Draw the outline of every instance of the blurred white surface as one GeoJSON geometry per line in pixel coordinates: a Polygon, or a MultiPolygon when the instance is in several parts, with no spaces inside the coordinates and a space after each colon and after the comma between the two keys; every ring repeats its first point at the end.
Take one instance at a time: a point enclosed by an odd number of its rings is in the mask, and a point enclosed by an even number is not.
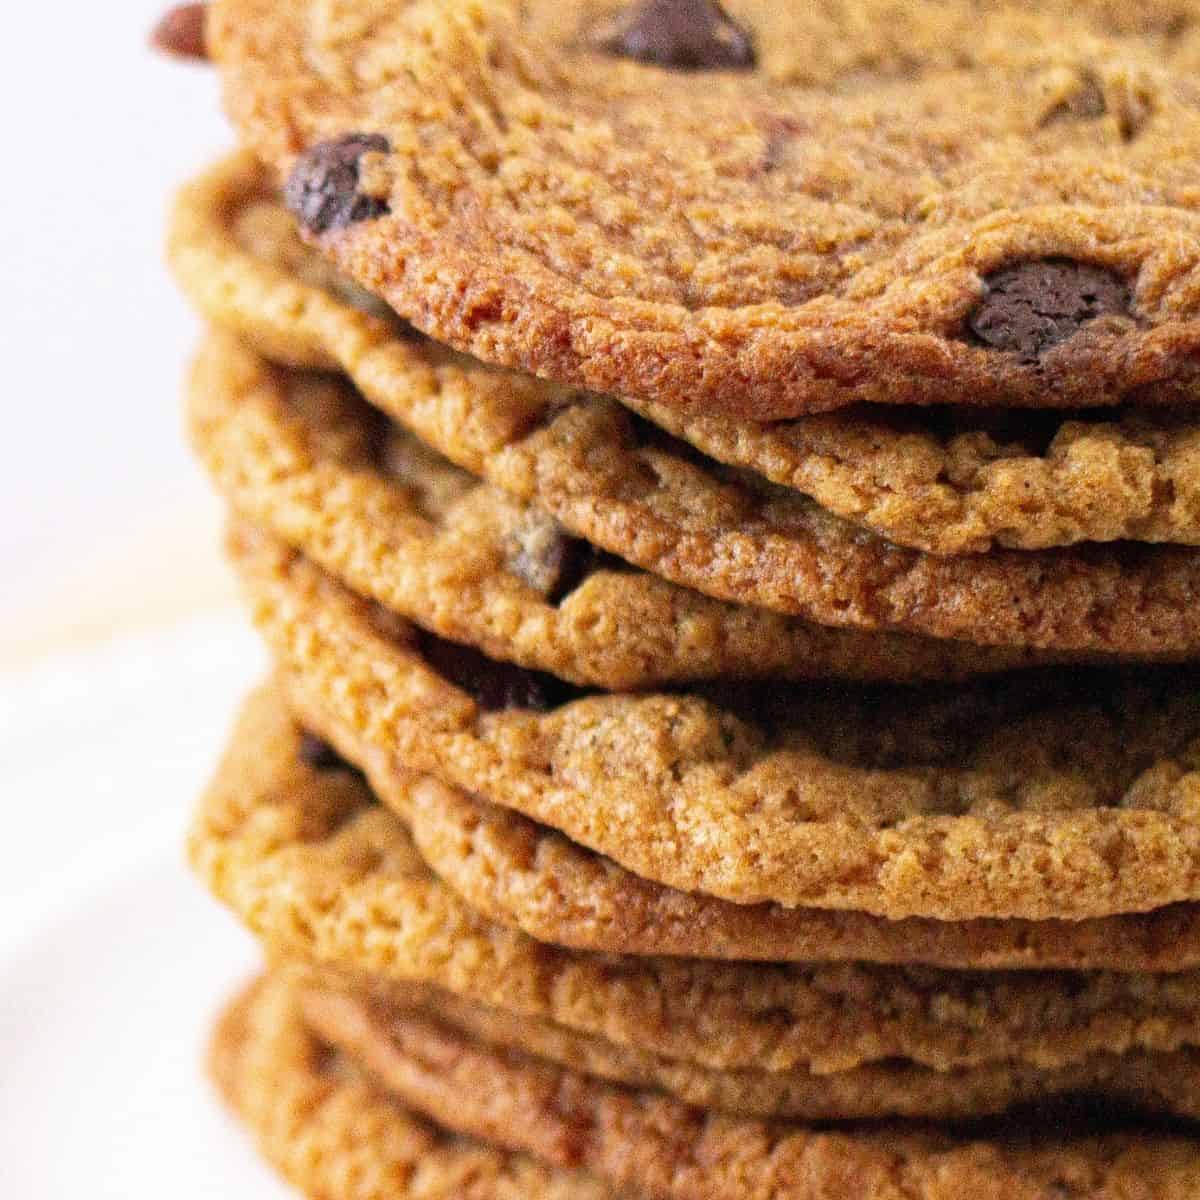
{"type": "Polygon", "coordinates": [[[104,884],[168,850],[181,861],[183,837],[194,802],[214,766],[242,695],[264,672],[264,651],[237,613],[229,613],[123,636],[92,647],[54,652],[32,666],[0,674],[0,728],[2,732],[7,835],[0,843],[0,870],[6,904],[0,905],[0,954],[104,884]]]}
{"type": "Polygon", "coordinates": [[[217,551],[219,509],[186,452],[181,429],[181,381],[199,330],[161,265],[164,217],[172,188],[231,143],[211,71],[160,60],[145,42],[164,0],[119,0],[104,4],[17,5],[8,16],[0,91],[6,166],[0,194],[5,286],[0,293],[0,344],[5,358],[5,456],[0,478],[0,730],[6,834],[0,849],[4,902],[0,907],[0,1192],[28,1198],[276,1195],[274,1188],[216,1109],[198,1068],[203,1026],[224,992],[254,958],[250,945],[183,870],[182,836],[196,796],[209,775],[242,692],[264,671],[264,655],[239,614],[217,551]]]}
{"type": "Polygon", "coordinates": [[[6,1196],[136,1200],[167,1195],[174,1200],[277,1200],[289,1194],[254,1153],[250,1142],[222,1110],[200,1070],[217,990],[230,991],[249,975],[256,955],[248,939],[229,919],[216,923],[210,906],[171,861],[150,865],[91,898],[89,904],[0,962],[0,1051],[6,1067],[0,1078],[0,1147],[6,1196]]]}
{"type": "Polygon", "coordinates": [[[5,364],[5,453],[0,491],[0,664],[32,657],[64,636],[94,638],[112,626],[161,621],[229,595],[213,549],[215,510],[182,442],[179,383],[198,328],[166,277],[161,250],[165,210],[172,187],[231,143],[212,71],[166,62],[147,50],[146,37],[165,0],[119,0],[115,4],[17,5],[5,26],[8,51],[0,78],[6,166],[0,200],[5,286],[0,294],[0,336],[5,364]]]}

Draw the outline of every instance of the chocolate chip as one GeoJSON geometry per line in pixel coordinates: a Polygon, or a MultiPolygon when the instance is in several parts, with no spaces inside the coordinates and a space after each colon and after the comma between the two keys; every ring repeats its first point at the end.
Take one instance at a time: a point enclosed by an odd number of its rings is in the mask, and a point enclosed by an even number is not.
{"type": "Polygon", "coordinates": [[[553,605],[578,587],[599,563],[599,555],[587,541],[569,536],[550,516],[531,511],[512,534],[507,561],[509,568],[553,605]]]}
{"type": "Polygon", "coordinates": [[[315,735],[305,731],[301,736],[299,755],[301,761],[315,770],[323,772],[338,770],[354,770],[338,753],[331,745],[315,735]]]}
{"type": "Polygon", "coordinates": [[[381,216],[389,211],[388,203],[377,198],[362,195],[358,192],[360,159],[367,153],[388,153],[391,145],[384,136],[375,134],[351,134],[312,146],[300,156],[285,187],[284,196],[286,206],[310,232],[317,234],[346,227],[356,222],[381,216]]]}
{"type": "Polygon", "coordinates": [[[601,35],[599,45],[608,53],[664,67],[686,70],[719,69],[747,69],[755,66],[756,56],[752,36],[729,17],[715,0],[642,0],[611,28],[601,35]]]}
{"type": "Polygon", "coordinates": [[[1085,324],[1103,315],[1130,315],[1131,295],[1129,287],[1120,277],[1105,269],[1071,260],[1050,258],[1007,266],[986,277],[984,298],[967,320],[970,332],[983,345],[1013,354],[1033,363],[1049,348],[1074,336],[1085,324]]]}
{"type": "Polygon", "coordinates": [[[198,61],[207,61],[208,56],[205,38],[206,3],[190,3],[178,5],[169,10],[156,24],[150,36],[150,45],[157,50],[177,58],[198,61]]]}
{"type": "Polygon", "coordinates": [[[490,659],[472,647],[448,641],[424,632],[420,640],[420,650],[428,665],[449,682],[467,692],[486,711],[517,709],[548,711],[578,696],[579,690],[550,675],[490,659]]]}

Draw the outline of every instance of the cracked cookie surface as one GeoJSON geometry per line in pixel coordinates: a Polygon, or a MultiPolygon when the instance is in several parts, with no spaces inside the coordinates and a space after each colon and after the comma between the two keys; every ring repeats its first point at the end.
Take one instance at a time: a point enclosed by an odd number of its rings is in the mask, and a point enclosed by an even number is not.
{"type": "Polygon", "coordinates": [[[599,391],[763,419],[867,401],[1042,407],[1195,402],[1198,298],[1197,143],[1200,139],[1200,36],[1186,0],[1137,4],[946,0],[923,6],[868,0],[847,4],[728,0],[732,34],[708,45],[746,40],[754,59],[695,70],[692,53],[665,67],[653,39],[614,28],[668,4],[394,0],[216,0],[208,32],[232,117],[244,140],[284,177],[359,134],[387,139],[344,185],[374,211],[311,235],[344,270],[432,335],[482,358],[599,391]]]}
{"type": "Polygon", "coordinates": [[[589,695],[552,686],[449,644],[431,644],[398,618],[386,617],[291,551],[249,530],[240,530],[229,543],[253,613],[287,681],[291,701],[321,737],[359,740],[405,764],[560,830],[646,879],[738,902],[855,909],[889,917],[1072,919],[1142,911],[1198,896],[1200,853],[1193,811],[1200,793],[1194,755],[1200,717],[1193,669],[1127,672],[1051,671],[942,689],[861,689],[828,684],[738,688],[727,683],[670,693],[589,695]]]}
{"type": "Polygon", "coordinates": [[[188,407],[191,441],[214,481],[236,512],[299,548],[360,593],[446,637],[474,644],[493,656],[586,685],[622,690],[709,678],[845,678],[908,681],[967,678],[1054,660],[1048,653],[820,626],[753,607],[728,605],[605,557],[564,531],[547,513],[454,467],[359,399],[349,385],[326,374],[274,368],[226,336],[209,337],[194,367],[188,407]]]}
{"type": "Polygon", "coordinates": [[[368,798],[359,775],[345,768],[319,771],[302,759],[302,733],[273,701],[254,700],[196,819],[190,845],[192,862],[205,882],[261,938],[271,955],[307,960],[371,978],[386,999],[388,981],[435,986],[489,1007],[546,1021],[619,1045],[717,1070],[785,1071],[800,1067],[822,1076],[899,1057],[940,1071],[1019,1061],[1047,1070],[1076,1064],[1096,1054],[1171,1053],[1200,1043],[1196,971],[1170,975],[1040,971],[977,972],[856,964],[759,964],[574,952],[550,946],[483,919],[431,873],[400,819],[368,798]]]}
{"type": "Polygon", "coordinates": [[[219,173],[180,204],[171,250],[178,277],[202,312],[282,363],[345,371],[368,400],[454,463],[543,509],[574,535],[664,578],[727,601],[752,604],[828,625],[897,630],[978,643],[1145,656],[1192,653],[1200,642],[1200,556],[1191,548],[1118,543],[1033,552],[1006,551],[944,558],[897,546],[832,515],[801,494],[709,460],[609,399],[548,388],[534,379],[491,370],[397,328],[395,324],[240,248],[219,217],[253,185],[219,173]]]}

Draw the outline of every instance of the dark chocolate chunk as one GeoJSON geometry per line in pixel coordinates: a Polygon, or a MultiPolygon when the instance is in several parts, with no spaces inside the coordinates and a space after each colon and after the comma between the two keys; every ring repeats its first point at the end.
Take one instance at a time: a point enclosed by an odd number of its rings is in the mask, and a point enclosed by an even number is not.
{"type": "Polygon", "coordinates": [[[580,695],[579,690],[551,675],[492,660],[472,647],[445,640],[424,632],[420,640],[420,650],[428,665],[449,682],[467,692],[486,711],[521,709],[548,711],[580,695]]]}
{"type": "Polygon", "coordinates": [[[375,134],[351,134],[312,146],[300,156],[283,191],[286,206],[310,233],[320,234],[332,229],[341,229],[359,221],[376,218],[387,213],[389,209],[386,201],[359,194],[359,162],[363,155],[372,152],[387,153],[391,145],[384,136],[375,134]]]}
{"type": "Polygon", "coordinates": [[[1124,280],[1104,268],[1065,259],[1045,259],[1006,266],[985,278],[985,296],[967,320],[970,332],[982,344],[1034,363],[1046,350],[1074,336],[1086,323],[1105,315],[1130,316],[1131,292],[1124,280]]]}
{"type": "Polygon", "coordinates": [[[664,67],[685,70],[726,69],[747,69],[755,66],[756,56],[752,36],[729,17],[715,0],[641,0],[612,28],[605,30],[600,39],[600,46],[608,53],[664,67]]]}
{"type": "Polygon", "coordinates": [[[151,33],[150,43],[153,48],[176,58],[207,62],[208,56],[205,38],[206,13],[207,5],[203,3],[189,3],[174,6],[158,21],[151,33]]]}
{"type": "Polygon", "coordinates": [[[331,745],[315,735],[306,731],[302,733],[299,754],[301,761],[315,770],[323,772],[338,770],[355,770],[338,753],[331,745]]]}

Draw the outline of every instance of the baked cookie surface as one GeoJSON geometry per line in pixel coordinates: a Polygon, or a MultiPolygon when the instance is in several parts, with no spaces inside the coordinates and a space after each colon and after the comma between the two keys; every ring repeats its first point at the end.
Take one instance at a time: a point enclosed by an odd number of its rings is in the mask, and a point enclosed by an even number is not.
{"type": "MultiPolygon", "coordinates": [[[[300,1008],[311,1028],[378,1079],[401,1100],[443,1124],[471,1136],[484,1137],[562,1167],[582,1167],[620,1186],[639,1185],[655,1195],[748,1197],[804,1194],[800,1164],[814,1132],[793,1121],[769,1120],[686,1105],[655,1087],[616,1086],[592,1073],[507,1048],[500,1048],[435,1016],[364,1001],[352,994],[303,991],[300,1008]],[[632,1173],[650,1169],[650,1182],[632,1173]]],[[[1172,1068],[1131,1061],[1129,1076],[1152,1110],[1161,1103],[1194,1102],[1197,1065],[1188,1059],[1172,1068]],[[1169,1101],[1164,1093],[1174,1085],[1178,1089],[1169,1101]]],[[[864,1077],[814,1079],[814,1089],[869,1095],[870,1072],[864,1077]]],[[[1076,1093],[1100,1102],[1123,1098],[1119,1066],[1116,1080],[1094,1080],[1076,1093]]],[[[941,1089],[953,1094],[962,1080],[926,1072],[927,1099],[936,1109],[941,1089]]],[[[880,1080],[876,1100],[893,1090],[908,1103],[923,1097],[919,1082],[907,1093],[880,1080]]],[[[902,1126],[891,1135],[903,1143],[902,1126]]]]}
{"type": "Polygon", "coordinates": [[[536,503],[575,536],[673,582],[730,602],[751,604],[827,625],[896,630],[978,643],[1140,656],[1190,653],[1200,642],[1200,558],[1197,549],[1123,542],[1035,552],[1002,551],[945,558],[899,547],[833,515],[799,492],[773,484],[754,472],[722,467],[610,399],[548,388],[529,377],[491,370],[424,339],[414,340],[391,322],[242,249],[219,218],[254,182],[237,174],[217,176],[199,189],[207,199],[183,200],[171,253],[179,279],[205,315],[286,364],[343,369],[365,398],[452,462],[522,499],[536,503]]]}
{"type": "MultiPolygon", "coordinates": [[[[227,1102],[246,1123],[269,1159],[296,1185],[330,1200],[470,1197],[476,1200],[604,1200],[609,1197],[711,1200],[729,1196],[790,1200],[957,1200],[965,1194],[1037,1200],[1120,1200],[1142,1194],[1160,1200],[1186,1200],[1200,1183],[1200,1158],[1193,1140],[1148,1128],[1102,1133],[1067,1127],[1042,1137],[1000,1128],[970,1136],[921,1125],[825,1131],[711,1115],[656,1097],[644,1098],[575,1076],[551,1097],[534,1077],[517,1081],[522,1067],[509,1060],[449,1115],[448,1125],[478,1124],[489,1141],[460,1137],[406,1108],[401,1096],[420,1091],[426,1108],[439,1108],[436,1047],[426,1043],[427,1060],[418,1064],[404,1054],[404,1030],[365,1019],[356,1026],[315,1011],[285,975],[259,982],[228,1009],[216,1030],[211,1053],[212,1072],[227,1102]],[[511,1152],[494,1143],[535,1143],[537,1156],[511,1152]],[[610,1176],[614,1190],[577,1168],[586,1163],[610,1176]],[[621,1147],[636,1134],[641,1140],[634,1155],[621,1147]],[[539,1119],[516,1123],[536,1110],[539,1119]]],[[[443,1078],[470,1074],[479,1057],[470,1053],[442,1064],[443,1078]]]]}
{"type": "Polygon", "coordinates": [[[732,0],[605,0],[601,3],[355,0],[216,0],[208,36],[238,132],[289,184],[290,201],[312,238],[352,276],[432,335],[484,359],[604,392],[766,420],[863,401],[1043,407],[1195,402],[1197,326],[1197,39],[1186,0],[1136,4],[949,0],[917,7],[872,0],[846,4],[732,0]]]}
{"type": "Polygon", "coordinates": [[[646,879],[742,903],[853,909],[888,917],[1073,919],[1144,911],[1197,896],[1200,858],[1193,815],[1198,779],[1191,765],[1199,718],[1193,670],[1098,673],[1049,672],[945,689],[857,689],[822,684],[740,688],[726,683],[669,693],[581,694],[553,680],[497,664],[464,647],[420,637],[407,623],[378,612],[291,551],[244,530],[230,544],[255,619],[286,679],[291,701],[315,731],[335,743],[352,738],[420,771],[556,828],[646,879]]]}
{"type": "Polygon", "coordinates": [[[860,961],[959,968],[1084,969],[1161,973],[1200,968],[1200,905],[1178,905],[1144,914],[1079,921],[984,920],[949,922],[914,918],[892,921],[850,911],[785,908],[775,904],[739,905],[653,883],[570,841],[558,832],[432,778],[398,770],[393,758],[351,738],[340,741],[340,752],[320,751],[315,762],[333,775],[307,771],[297,780],[292,754],[296,724],[277,685],[255,697],[232,740],[249,754],[253,735],[266,735],[268,773],[277,789],[334,789],[346,783],[336,771],[351,761],[365,770],[374,795],[363,782],[356,801],[366,809],[375,797],[399,817],[418,854],[436,876],[485,919],[516,929],[545,944],[605,953],[769,962],[860,961]]]}
{"type": "Polygon", "coordinates": [[[357,397],[350,385],[326,374],[274,368],[227,336],[213,335],[206,342],[193,369],[188,408],[190,438],[198,455],[235,511],[301,550],[360,593],[448,638],[475,645],[496,658],[557,675],[580,685],[622,690],[715,678],[837,678],[902,681],[960,679],[1054,661],[1052,653],[982,646],[912,636],[826,627],[752,607],[726,604],[630,567],[571,536],[544,511],[456,468],[357,397]]]}
{"type": "Polygon", "coordinates": [[[411,1112],[313,1033],[303,1020],[297,994],[282,980],[267,978],[251,986],[225,1009],[212,1036],[209,1054],[210,1072],[223,1098],[247,1128],[266,1159],[297,1189],[320,1200],[618,1200],[618,1194],[594,1179],[544,1166],[529,1158],[454,1136],[411,1112]]]}
{"type": "MultiPolygon", "coordinates": [[[[616,1045],[542,1021],[534,1021],[427,988],[413,992],[392,983],[376,992],[362,978],[290,963],[279,969],[293,973],[302,992],[302,1007],[312,1026],[353,1056],[376,1060],[384,1067],[407,1055],[435,1066],[441,1057],[460,1062],[475,1054],[475,1069],[482,1077],[499,1057],[499,1077],[514,1065],[545,1082],[559,1070],[646,1093],[660,1093],[691,1107],[731,1116],[809,1122],[899,1118],[947,1121],[1002,1115],[1030,1104],[1075,1101],[1085,1096],[1136,1113],[1193,1119],[1200,1114],[1200,1054],[1189,1049],[1175,1054],[1097,1055],[1066,1067],[1046,1070],[1027,1064],[1002,1063],[943,1073],[898,1060],[820,1076],[803,1069],[775,1072],[748,1070],[718,1071],[616,1045]]],[[[403,1073],[412,1081],[411,1063],[403,1073]]]]}
{"type": "Polygon", "coordinates": [[[434,779],[399,773],[390,761],[357,744],[348,748],[348,756],[368,766],[377,796],[404,819],[420,853],[436,874],[482,915],[530,934],[539,941],[593,951],[761,961],[871,961],[973,968],[1054,968],[1160,972],[1200,967],[1200,905],[1181,904],[1143,914],[1075,921],[882,919],[851,911],[788,908],[775,904],[741,905],[657,885],[574,843],[556,831],[434,779]]]}
{"type": "MultiPolygon", "coordinates": [[[[1042,413],[935,408],[882,410],[865,404],[835,413],[764,424],[622,398],[623,405],[713,459],[810,496],[826,510],[899,544],[941,555],[984,552],[996,546],[1033,550],[1090,541],[1195,542],[1200,531],[1200,449],[1195,415],[1124,408],[1116,413],[1042,413]]],[[[211,319],[253,336],[268,356],[334,366],[339,343],[327,323],[320,329],[310,320],[322,298],[388,320],[387,306],[350,282],[303,242],[263,168],[244,154],[223,161],[181,192],[172,221],[171,257],[184,288],[211,319]]],[[[561,393],[548,383],[539,389],[548,410],[561,401],[561,393]]]]}
{"type": "Polygon", "coordinates": [[[432,985],[484,1006],[544,1021],[621,1046],[715,1070],[806,1071],[823,1076],[897,1058],[942,1071],[1018,1062],[1053,1071],[1103,1054],[1172,1053],[1200,1044],[1200,1012],[1194,971],[1170,975],[1048,971],[986,972],[856,964],[761,964],[574,952],[548,945],[482,918],[431,873],[401,820],[370,800],[359,776],[325,754],[309,755],[301,732],[274,701],[255,701],[193,825],[191,860],[204,881],[261,939],[271,955],[310,961],[370,979],[386,999],[388,983],[432,985]]]}

